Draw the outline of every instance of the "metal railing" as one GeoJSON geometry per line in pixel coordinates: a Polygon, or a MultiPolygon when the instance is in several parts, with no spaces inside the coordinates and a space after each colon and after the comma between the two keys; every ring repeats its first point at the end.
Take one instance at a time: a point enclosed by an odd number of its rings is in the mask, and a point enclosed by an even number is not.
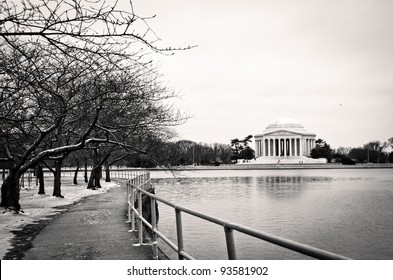
{"type": "MultiPolygon", "coordinates": [[[[124,179],[135,178],[140,175],[146,173],[147,171],[140,169],[142,170],[139,170],[135,168],[110,168],[110,175],[111,179],[124,179]]],[[[103,173],[105,172],[104,170],[103,173]]]]}
{"type": "Polygon", "coordinates": [[[134,177],[127,181],[128,213],[128,222],[131,223],[131,232],[135,231],[135,219],[138,218],[138,223],[139,243],[134,245],[147,245],[143,243],[143,223],[151,230],[151,235],[152,242],[148,245],[152,245],[153,251],[153,258],[158,260],[158,248],[157,239],[159,237],[175,251],[177,252],[179,259],[195,259],[184,251],[182,215],[183,212],[218,225],[222,226],[224,231],[228,256],[230,260],[236,259],[236,253],[235,242],[233,232],[237,231],[245,234],[291,250],[317,259],[332,260],[343,260],[349,258],[323,250],[261,231],[257,230],[238,224],[227,221],[179,206],[147,191],[145,187],[151,187],[149,172],[142,172],[134,177]],[[177,245],[170,240],[157,229],[156,212],[155,201],[159,201],[175,209],[177,240],[177,245]],[[151,223],[142,217],[142,194],[150,196],[151,212],[151,223]],[[134,206],[135,201],[138,201],[138,210],[134,206]]]}

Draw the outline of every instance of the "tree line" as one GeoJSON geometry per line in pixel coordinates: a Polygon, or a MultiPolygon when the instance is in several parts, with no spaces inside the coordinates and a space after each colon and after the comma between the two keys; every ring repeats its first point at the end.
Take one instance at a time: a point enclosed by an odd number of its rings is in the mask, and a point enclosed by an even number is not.
{"type": "MultiPolygon", "coordinates": [[[[199,143],[189,140],[180,140],[176,141],[162,141],[151,146],[151,154],[155,154],[153,159],[147,155],[141,154],[136,154],[131,157],[122,157],[120,161],[116,161],[116,165],[128,167],[138,167],[151,168],[160,167],[169,168],[177,166],[194,166],[213,165],[217,166],[223,164],[228,164],[235,163],[239,160],[251,160],[254,156],[254,151],[248,146],[245,148],[240,148],[234,145],[219,143],[210,144],[201,142],[199,143]]],[[[75,167],[75,161],[70,165],[75,167]]]]}
{"type": "Polygon", "coordinates": [[[143,155],[138,155],[123,162],[126,166],[135,167],[144,167],[148,168],[155,167],[165,167],[170,168],[174,166],[189,166],[214,165],[227,164],[231,163],[231,158],[233,153],[230,145],[219,143],[210,144],[204,143],[199,143],[188,140],[181,140],[177,141],[172,141],[162,142],[161,144],[154,147],[154,153],[156,156],[155,161],[143,155]]]}
{"type": "Polygon", "coordinates": [[[316,140],[316,147],[312,150],[310,154],[312,158],[326,158],[329,162],[333,161],[336,162],[340,162],[344,164],[367,163],[393,163],[393,137],[386,141],[382,142],[378,140],[368,142],[361,147],[349,148],[351,147],[340,147],[336,149],[332,149],[323,139],[316,140]]]}

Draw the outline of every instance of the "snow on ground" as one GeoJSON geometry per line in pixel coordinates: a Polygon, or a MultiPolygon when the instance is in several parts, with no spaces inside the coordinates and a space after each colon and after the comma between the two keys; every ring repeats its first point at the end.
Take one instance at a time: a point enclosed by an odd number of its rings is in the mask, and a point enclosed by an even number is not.
{"type": "MultiPolygon", "coordinates": [[[[11,243],[10,242],[14,235],[11,231],[20,229],[27,224],[31,224],[41,219],[46,219],[46,217],[60,211],[60,209],[55,209],[56,206],[63,206],[72,204],[83,197],[107,192],[109,188],[119,187],[119,184],[112,182],[109,183],[101,182],[102,188],[98,190],[90,190],[86,189],[87,183],[79,181],[78,185],[73,185],[71,178],[62,179],[61,191],[64,198],[57,198],[52,196],[53,188],[53,180],[49,179],[45,181],[45,195],[38,195],[38,186],[32,183],[31,182],[30,187],[25,182],[25,187],[21,188],[20,197],[20,203],[24,213],[16,214],[6,211],[2,207],[0,214],[0,259],[3,259],[8,250],[12,248],[11,243]]],[[[1,178],[0,180],[0,186],[2,183],[1,178]]]]}

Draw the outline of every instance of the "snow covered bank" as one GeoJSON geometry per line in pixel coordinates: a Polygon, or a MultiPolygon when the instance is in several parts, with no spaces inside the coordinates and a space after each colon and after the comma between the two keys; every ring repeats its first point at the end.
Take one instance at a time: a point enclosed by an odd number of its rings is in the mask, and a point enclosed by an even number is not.
{"type": "Polygon", "coordinates": [[[15,214],[6,211],[2,207],[0,214],[0,253],[1,259],[3,259],[8,250],[12,248],[11,241],[14,235],[11,231],[20,229],[27,224],[31,224],[54,214],[62,210],[54,208],[55,207],[70,205],[76,202],[83,197],[104,193],[109,189],[120,186],[120,184],[113,182],[108,183],[104,182],[101,182],[102,188],[98,190],[90,190],[86,189],[88,183],[80,183],[77,185],[73,185],[71,178],[67,178],[62,181],[62,194],[64,198],[52,197],[53,185],[53,180],[46,181],[45,195],[38,195],[38,186],[32,185],[31,188],[22,188],[20,194],[20,203],[24,212],[20,214],[15,214]]]}

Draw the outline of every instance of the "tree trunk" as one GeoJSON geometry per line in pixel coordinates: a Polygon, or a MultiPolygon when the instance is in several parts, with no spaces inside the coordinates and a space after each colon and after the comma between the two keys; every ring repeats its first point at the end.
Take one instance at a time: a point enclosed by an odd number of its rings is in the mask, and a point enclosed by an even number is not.
{"type": "Polygon", "coordinates": [[[58,197],[64,198],[65,197],[61,195],[61,173],[62,163],[64,159],[65,158],[62,158],[55,161],[54,181],[54,183],[53,196],[58,197]]]}
{"type": "Polygon", "coordinates": [[[91,189],[95,190],[94,183],[94,176],[95,170],[96,169],[92,168],[88,182],[87,189],[91,189]]]}
{"type": "Polygon", "coordinates": [[[6,197],[7,197],[8,190],[9,186],[9,183],[6,184],[7,181],[9,176],[6,177],[8,178],[4,180],[2,184],[1,191],[1,199],[0,206],[2,207],[6,207],[7,203],[6,197]]]}
{"type": "Polygon", "coordinates": [[[98,148],[98,147],[94,149],[94,164],[92,168],[88,184],[87,189],[92,189],[94,190],[98,188],[101,188],[100,181],[100,180],[102,177],[102,164],[104,164],[104,163],[109,155],[109,154],[104,158],[101,160],[99,155],[98,148]]]}
{"type": "Polygon", "coordinates": [[[1,189],[1,194],[2,194],[0,206],[2,206],[8,209],[18,212],[22,209],[19,203],[20,194],[19,191],[19,182],[20,176],[16,170],[14,169],[10,169],[10,173],[9,174],[3,183],[1,189]]]}
{"type": "Polygon", "coordinates": [[[85,166],[84,175],[84,180],[86,184],[88,182],[87,169],[88,165],[87,164],[87,160],[85,157],[84,168],[85,166]]]}
{"type": "Polygon", "coordinates": [[[101,188],[100,181],[101,176],[100,175],[101,171],[101,167],[99,166],[94,166],[91,171],[90,177],[88,183],[87,189],[92,189],[94,190],[98,188],[101,188]]]}
{"type": "Polygon", "coordinates": [[[102,167],[101,164],[98,168],[96,177],[95,178],[95,187],[97,188],[101,188],[100,181],[100,180],[102,177],[102,167]]]}
{"type": "Polygon", "coordinates": [[[38,164],[36,172],[38,173],[36,174],[38,178],[39,182],[39,190],[38,194],[45,194],[44,179],[43,168],[41,163],[39,164],[38,164]]]}
{"type": "Polygon", "coordinates": [[[105,182],[111,182],[109,163],[106,161],[105,165],[106,177],[105,182]]]}
{"type": "Polygon", "coordinates": [[[76,185],[79,183],[77,183],[77,179],[79,168],[79,160],[77,160],[77,165],[74,175],[73,183],[76,185]]]}

